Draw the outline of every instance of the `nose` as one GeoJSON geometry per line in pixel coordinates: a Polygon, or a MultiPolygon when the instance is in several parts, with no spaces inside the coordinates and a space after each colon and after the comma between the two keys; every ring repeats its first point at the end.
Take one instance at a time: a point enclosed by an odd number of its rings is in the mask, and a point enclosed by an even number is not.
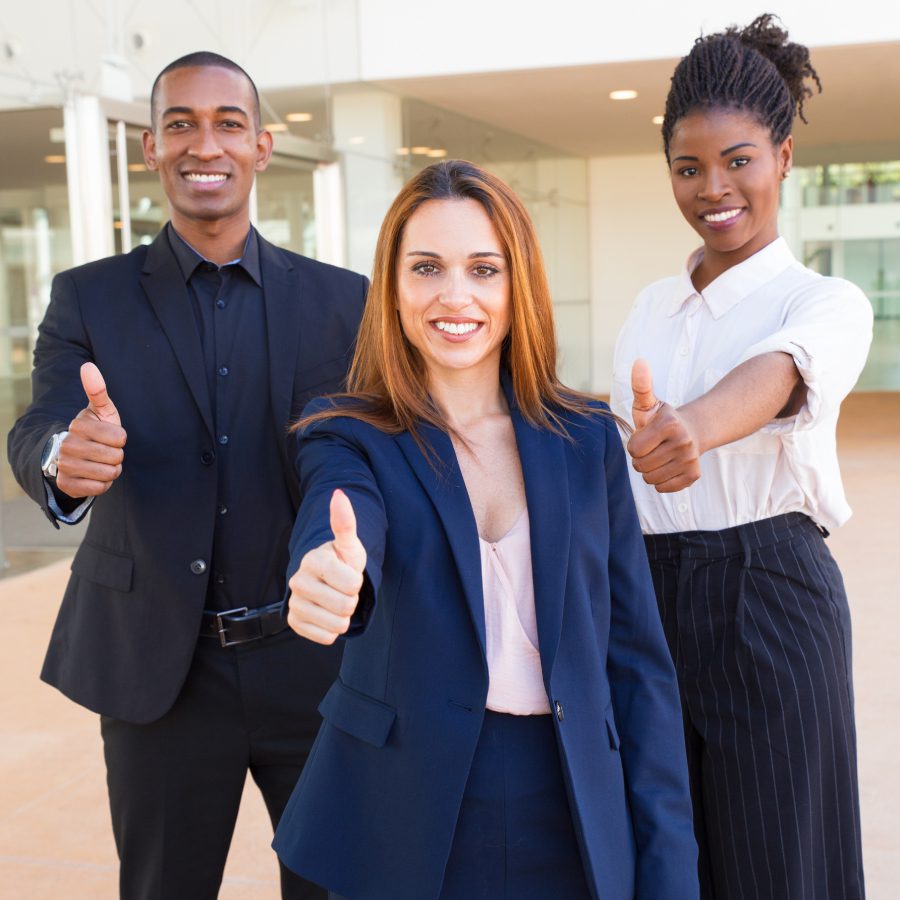
{"type": "Polygon", "coordinates": [[[471,304],[471,293],[467,288],[465,276],[463,272],[455,270],[448,277],[441,295],[441,304],[451,311],[459,312],[471,304]]]}
{"type": "Polygon", "coordinates": [[[209,160],[214,159],[222,155],[223,151],[218,141],[214,127],[210,124],[203,124],[197,130],[195,137],[188,151],[190,155],[200,160],[209,160]]]}
{"type": "Polygon", "coordinates": [[[708,202],[717,202],[730,193],[730,185],[726,174],[714,168],[710,168],[702,177],[698,186],[698,198],[708,202]]]}

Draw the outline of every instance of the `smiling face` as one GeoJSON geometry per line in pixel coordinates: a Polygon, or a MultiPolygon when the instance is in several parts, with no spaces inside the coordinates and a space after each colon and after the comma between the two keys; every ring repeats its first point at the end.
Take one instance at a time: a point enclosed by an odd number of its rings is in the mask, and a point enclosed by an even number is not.
{"type": "Polygon", "coordinates": [[[172,223],[181,234],[211,223],[249,225],[249,197],[255,173],[264,170],[271,155],[272,139],[268,131],[257,131],[255,102],[251,85],[241,73],[219,67],[188,67],[171,70],[160,79],[154,108],[158,110],[152,131],[145,132],[143,137],[145,161],[149,169],[159,171],[162,185],[172,209],[172,223]]]}
{"type": "Polygon", "coordinates": [[[404,227],[396,263],[397,304],[402,328],[406,337],[422,356],[431,379],[452,377],[458,372],[479,373],[490,379],[498,378],[503,342],[511,327],[511,283],[506,255],[489,216],[479,202],[471,199],[427,200],[412,214],[404,227]]]}
{"type": "Polygon", "coordinates": [[[792,140],[790,136],[778,146],[773,144],[769,130],[752,115],[733,109],[696,110],[676,122],[669,147],[671,183],[676,201],[683,215],[704,241],[705,251],[703,265],[714,275],[750,257],[778,237],[777,219],[780,183],[790,168],[792,156],[792,140]]]}

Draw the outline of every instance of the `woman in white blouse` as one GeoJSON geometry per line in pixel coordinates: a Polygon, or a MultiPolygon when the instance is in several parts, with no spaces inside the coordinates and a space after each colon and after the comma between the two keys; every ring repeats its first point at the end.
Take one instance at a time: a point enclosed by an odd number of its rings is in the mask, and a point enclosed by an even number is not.
{"type": "Polygon", "coordinates": [[[636,426],[626,445],[633,461],[632,482],[669,647],[679,673],[703,898],[863,898],[848,607],[841,577],[823,539],[849,517],[836,457],[835,432],[840,403],[853,386],[864,364],[871,338],[872,310],[864,294],[849,282],[816,274],[795,260],[777,229],[780,184],[792,167],[792,122],[819,80],[805,47],[792,42],[771,16],[761,16],[746,28],[700,38],[675,70],[662,127],[674,196],[683,215],[704,241],[680,275],[651,285],[640,294],[617,343],[612,407],[636,426]]]}

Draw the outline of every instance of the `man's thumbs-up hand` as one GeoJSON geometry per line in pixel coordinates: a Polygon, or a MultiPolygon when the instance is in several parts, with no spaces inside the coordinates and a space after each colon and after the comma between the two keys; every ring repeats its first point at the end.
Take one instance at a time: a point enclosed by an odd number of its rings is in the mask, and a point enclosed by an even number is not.
{"type": "Polygon", "coordinates": [[[289,581],[291,596],[289,602],[288,625],[300,635],[320,644],[332,644],[340,634],[345,634],[358,604],[367,557],[365,549],[357,536],[355,515],[349,499],[341,490],[335,490],[330,501],[330,523],[334,538],[305,554],[298,570],[289,581]]]}
{"type": "Polygon", "coordinates": [[[633,460],[633,468],[641,473],[645,482],[655,487],[659,493],[677,492],[693,484],[700,476],[700,442],[692,426],[688,408],[677,409],[658,399],[654,393],[650,366],[645,360],[639,359],[634,362],[632,370],[632,389],[633,397],[632,414],[635,430],[626,446],[633,460]]]}
{"type": "Polygon", "coordinates": [[[121,421],[117,409],[109,397],[104,379],[99,369],[94,363],[89,362],[83,364],[80,371],[82,385],[89,402],[87,409],[99,420],[121,426],[121,421]]]}
{"type": "Polygon", "coordinates": [[[71,498],[82,498],[104,494],[121,474],[127,437],[118,412],[108,394],[103,376],[95,363],[88,362],[81,366],[81,381],[88,403],[70,423],[68,433],[60,448],[56,481],[56,487],[71,498]]]}

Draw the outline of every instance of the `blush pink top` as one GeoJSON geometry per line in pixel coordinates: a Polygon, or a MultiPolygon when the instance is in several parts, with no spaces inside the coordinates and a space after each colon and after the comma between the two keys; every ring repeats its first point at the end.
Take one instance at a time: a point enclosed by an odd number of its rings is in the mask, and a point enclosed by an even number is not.
{"type": "Polygon", "coordinates": [[[528,511],[526,507],[507,534],[495,542],[480,540],[489,685],[486,707],[493,711],[518,715],[549,714],[551,709],[543,682],[536,621],[528,511]]]}

